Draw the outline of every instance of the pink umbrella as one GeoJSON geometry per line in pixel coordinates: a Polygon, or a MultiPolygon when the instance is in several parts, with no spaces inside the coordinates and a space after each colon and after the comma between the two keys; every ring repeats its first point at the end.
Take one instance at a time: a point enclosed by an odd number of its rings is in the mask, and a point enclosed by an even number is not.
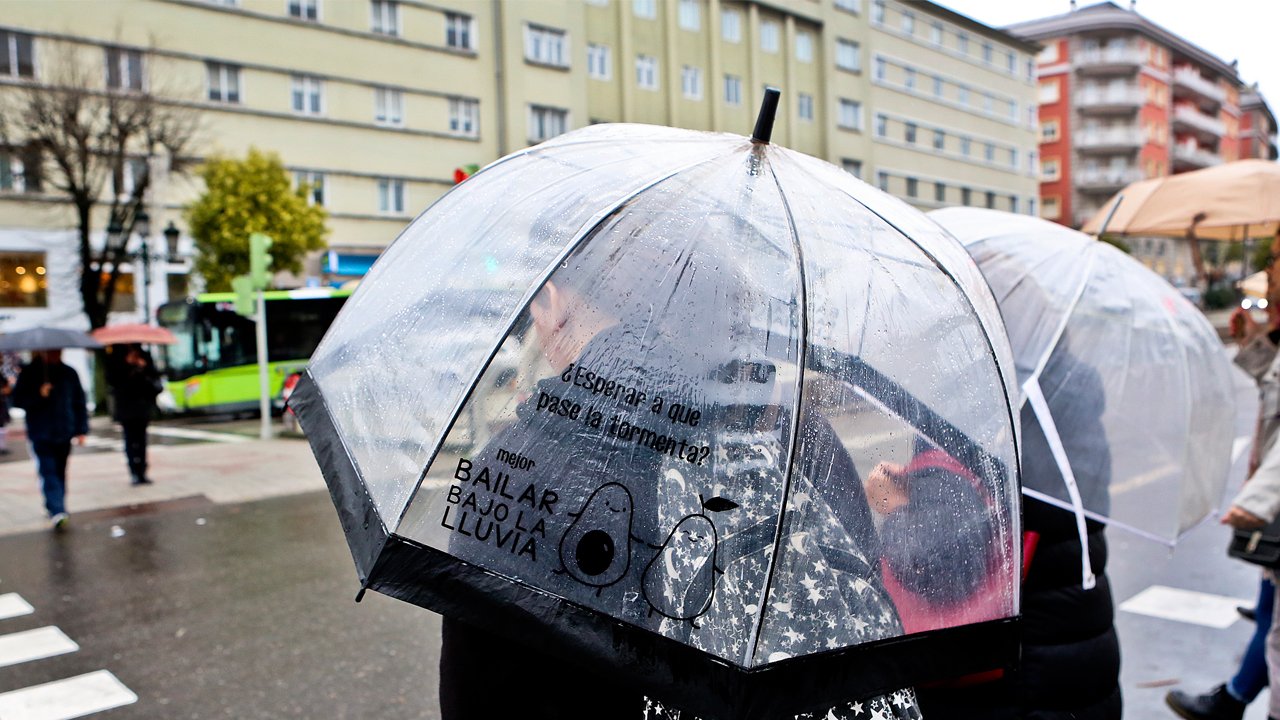
{"type": "Polygon", "coordinates": [[[100,328],[89,333],[93,338],[104,345],[137,343],[142,344],[177,344],[177,339],[170,330],[141,323],[129,323],[100,328]]]}

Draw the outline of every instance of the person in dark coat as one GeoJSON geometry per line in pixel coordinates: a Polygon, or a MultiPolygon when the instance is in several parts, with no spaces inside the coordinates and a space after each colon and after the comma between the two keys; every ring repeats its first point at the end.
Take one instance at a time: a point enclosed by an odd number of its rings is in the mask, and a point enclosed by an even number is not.
{"type": "MultiPolygon", "coordinates": [[[[1119,683],[1120,651],[1114,621],[1113,601],[1106,572],[1107,548],[1103,523],[1086,520],[1089,557],[1097,582],[1093,589],[1082,588],[1082,551],[1074,512],[1049,503],[1023,496],[1023,530],[1038,537],[1022,586],[1021,605],[1022,660],[1019,672],[995,681],[963,687],[963,680],[946,689],[921,690],[919,699],[923,715],[930,720],[1119,720],[1123,710],[1119,683]]],[[[1067,349],[1065,336],[1042,372],[1040,384],[1052,413],[1086,507],[1105,514],[1109,508],[1108,492],[1111,476],[1111,455],[1101,418],[1106,404],[1101,377],[1094,368],[1082,365],[1067,349]]],[[[1023,406],[1021,421],[1023,430],[1022,469],[1024,485],[1058,497],[1066,495],[1062,477],[1029,402],[1023,406]]]]}
{"type": "Polygon", "coordinates": [[[72,440],[82,445],[88,430],[88,418],[84,391],[77,372],[61,362],[61,350],[48,350],[36,353],[33,361],[21,370],[13,392],[14,405],[25,411],[27,436],[37,460],[46,509],[56,530],[64,528],[68,521],[65,503],[67,460],[70,454],[72,440]]]}
{"type": "Polygon", "coordinates": [[[8,378],[0,368],[0,455],[7,455],[11,452],[7,445],[8,433],[8,425],[10,421],[10,396],[12,392],[12,386],[8,378]]]}
{"type": "Polygon", "coordinates": [[[114,354],[118,354],[123,348],[123,355],[113,366],[107,380],[112,388],[114,403],[114,418],[123,428],[126,455],[133,486],[151,484],[151,480],[147,478],[147,428],[156,406],[156,398],[163,390],[160,376],[149,353],[141,349],[138,344],[126,346],[116,346],[114,354]]]}

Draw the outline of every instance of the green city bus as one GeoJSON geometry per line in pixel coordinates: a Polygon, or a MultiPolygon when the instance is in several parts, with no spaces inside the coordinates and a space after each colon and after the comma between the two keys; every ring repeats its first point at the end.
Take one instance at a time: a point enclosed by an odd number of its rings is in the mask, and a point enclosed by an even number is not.
{"type": "MultiPolygon", "coordinates": [[[[173,332],[179,341],[174,345],[164,346],[160,357],[176,412],[207,413],[236,413],[257,411],[259,398],[255,322],[235,312],[234,293],[207,293],[196,297],[165,304],[158,309],[158,323],[173,332]]],[[[290,375],[303,369],[352,290],[332,288],[308,288],[296,290],[265,292],[270,393],[273,400],[279,397],[285,381],[290,375]]]]}

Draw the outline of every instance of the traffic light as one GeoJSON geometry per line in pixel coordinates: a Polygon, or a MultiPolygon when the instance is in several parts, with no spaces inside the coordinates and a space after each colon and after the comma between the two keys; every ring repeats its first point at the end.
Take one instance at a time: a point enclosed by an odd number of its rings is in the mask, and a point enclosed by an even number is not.
{"type": "Polygon", "coordinates": [[[256,292],[251,277],[247,275],[232,277],[231,285],[235,295],[234,303],[236,312],[243,316],[250,317],[256,315],[256,292]]]}
{"type": "Polygon", "coordinates": [[[255,233],[250,236],[250,276],[254,289],[265,289],[270,285],[271,279],[270,267],[272,260],[269,250],[273,240],[264,234],[255,233]]]}
{"type": "Polygon", "coordinates": [[[478,164],[468,164],[455,169],[454,176],[454,181],[456,185],[468,179],[472,175],[479,171],[480,167],[478,164]]]}

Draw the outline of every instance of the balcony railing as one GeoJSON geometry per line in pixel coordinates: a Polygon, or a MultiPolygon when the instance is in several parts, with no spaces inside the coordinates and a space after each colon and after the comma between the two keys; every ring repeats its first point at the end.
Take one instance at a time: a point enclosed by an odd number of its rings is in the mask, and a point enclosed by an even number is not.
{"type": "Polygon", "coordinates": [[[1197,109],[1188,105],[1177,105],[1174,110],[1174,121],[1218,137],[1225,135],[1226,130],[1223,122],[1201,112],[1197,109]]]}
{"type": "Polygon", "coordinates": [[[1136,167],[1102,167],[1098,168],[1083,168],[1075,176],[1075,184],[1082,186],[1099,186],[1103,187],[1124,186],[1145,179],[1145,175],[1141,169],[1136,167]]]}
{"type": "Polygon", "coordinates": [[[1077,106],[1083,108],[1106,106],[1141,106],[1144,102],[1143,92],[1137,86],[1126,86],[1124,87],[1088,88],[1083,90],[1077,95],[1076,102],[1077,106]]]}
{"type": "Polygon", "coordinates": [[[1074,145],[1079,149],[1099,147],[1131,147],[1142,146],[1145,142],[1145,138],[1140,128],[1136,127],[1117,127],[1113,128],[1090,130],[1084,130],[1074,134],[1074,145]]]}
{"type": "Polygon", "coordinates": [[[1121,48],[1110,48],[1099,50],[1085,50],[1075,56],[1077,64],[1081,66],[1120,65],[1140,65],[1144,63],[1145,59],[1142,53],[1135,48],[1126,46],[1121,48]]]}
{"type": "Polygon", "coordinates": [[[1175,161],[1198,167],[1209,167],[1218,165],[1223,163],[1223,158],[1216,153],[1202,149],[1197,146],[1185,144],[1174,145],[1173,152],[1175,161]]]}
{"type": "Polygon", "coordinates": [[[1206,79],[1191,67],[1181,67],[1175,69],[1173,73],[1174,84],[1188,89],[1205,98],[1221,103],[1226,101],[1226,91],[1214,83],[1206,79]]]}

